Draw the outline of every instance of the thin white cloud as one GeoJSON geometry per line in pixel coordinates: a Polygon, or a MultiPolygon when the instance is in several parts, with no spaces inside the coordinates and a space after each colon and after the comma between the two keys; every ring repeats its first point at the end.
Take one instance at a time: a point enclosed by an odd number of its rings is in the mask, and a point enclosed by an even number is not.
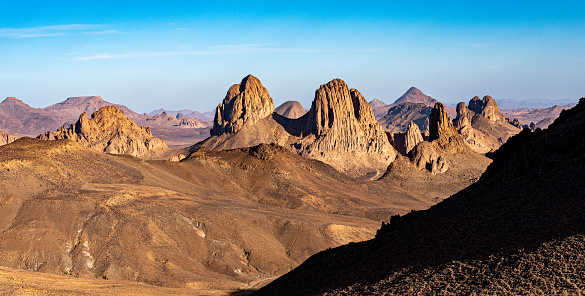
{"type": "Polygon", "coordinates": [[[70,32],[100,32],[98,31],[92,31],[101,29],[102,33],[103,32],[112,30],[103,30],[105,25],[81,24],[69,24],[67,25],[60,25],[44,26],[25,28],[0,28],[0,38],[31,38],[48,37],[61,36],[66,34],[70,32]]]}
{"type": "Polygon", "coordinates": [[[113,29],[108,29],[110,30],[93,31],[88,31],[83,33],[86,34],[97,35],[112,34],[117,34],[121,33],[120,31],[113,29]]]}
{"type": "Polygon", "coordinates": [[[200,52],[144,52],[138,53],[116,54],[97,54],[90,56],[78,57],[74,58],[75,60],[84,61],[96,60],[111,59],[139,58],[146,57],[157,57],[178,56],[201,55],[210,55],[214,53],[210,52],[205,52],[200,52]]]}
{"type": "Polygon", "coordinates": [[[242,45],[221,45],[212,47],[210,50],[200,51],[185,51],[163,52],[142,52],[119,54],[100,53],[88,56],[76,57],[75,60],[81,61],[85,61],[109,59],[124,59],[133,58],[156,57],[190,56],[211,55],[239,55],[243,54],[266,53],[273,52],[288,53],[303,52],[318,51],[316,50],[285,48],[281,48],[261,47],[265,44],[244,44],[242,45]]]}

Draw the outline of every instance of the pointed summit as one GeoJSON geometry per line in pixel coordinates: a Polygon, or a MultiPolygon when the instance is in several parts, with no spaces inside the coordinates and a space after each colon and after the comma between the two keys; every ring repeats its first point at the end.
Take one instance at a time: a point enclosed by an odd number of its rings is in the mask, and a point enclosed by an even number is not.
{"type": "Polygon", "coordinates": [[[436,102],[439,102],[437,100],[423,93],[422,91],[415,87],[412,87],[398,99],[393,103],[395,104],[399,104],[408,102],[415,103],[421,103],[430,106],[434,106],[436,102]]]}
{"type": "Polygon", "coordinates": [[[306,111],[298,101],[287,101],[275,109],[275,112],[278,114],[291,119],[295,119],[299,118],[305,114],[306,114],[306,111]]]}
{"type": "Polygon", "coordinates": [[[386,104],[380,100],[376,99],[374,99],[369,102],[369,104],[370,104],[372,108],[382,107],[388,105],[386,104]]]}
{"type": "Polygon", "coordinates": [[[235,133],[242,129],[253,125],[260,120],[270,115],[274,112],[274,103],[267,90],[263,86],[258,78],[248,74],[239,84],[234,84],[228,91],[222,103],[217,106],[214,121],[214,125],[211,131],[211,136],[227,133],[235,133]]]}

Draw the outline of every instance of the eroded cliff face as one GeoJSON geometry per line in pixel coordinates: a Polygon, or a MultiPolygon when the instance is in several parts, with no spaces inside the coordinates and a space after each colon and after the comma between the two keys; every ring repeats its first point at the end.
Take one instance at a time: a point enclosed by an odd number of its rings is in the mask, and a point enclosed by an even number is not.
{"type": "Polygon", "coordinates": [[[419,128],[418,127],[414,122],[410,122],[410,123],[406,132],[405,141],[405,152],[408,153],[419,143],[423,141],[423,138],[419,128]]]}
{"type": "Polygon", "coordinates": [[[133,121],[127,118],[121,110],[114,106],[106,106],[93,113],[89,120],[86,113],[81,114],[78,121],[68,127],[64,126],[54,132],[48,132],[37,137],[43,140],[70,139],[90,148],[112,154],[129,154],[133,156],[144,158],[150,158],[157,157],[168,148],[163,140],[152,136],[149,127],[140,127],[133,121]]]}
{"type": "Polygon", "coordinates": [[[220,135],[226,133],[235,133],[245,128],[252,126],[261,119],[271,115],[274,111],[274,103],[267,90],[263,86],[258,78],[248,74],[241,83],[233,85],[228,91],[223,101],[216,109],[213,127],[211,131],[211,136],[220,135]]]}
{"type": "Polygon", "coordinates": [[[274,113],[272,99],[254,76],[248,76],[239,84],[231,87],[223,103],[217,107],[212,137],[201,145],[208,148],[218,150],[247,147],[264,143],[277,144],[286,147],[299,154],[323,161],[344,172],[352,171],[355,175],[374,170],[384,170],[395,158],[398,152],[391,146],[383,129],[375,119],[370,105],[357,90],[349,88],[345,82],[340,79],[335,79],[317,89],[311,109],[304,115],[297,119],[286,118],[274,113]]]}

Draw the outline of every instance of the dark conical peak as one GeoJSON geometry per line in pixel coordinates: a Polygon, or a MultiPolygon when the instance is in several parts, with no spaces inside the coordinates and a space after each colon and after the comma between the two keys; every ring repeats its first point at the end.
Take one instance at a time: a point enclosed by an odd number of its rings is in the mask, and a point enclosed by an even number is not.
{"type": "Polygon", "coordinates": [[[374,99],[369,102],[369,104],[374,108],[379,107],[386,106],[386,104],[380,100],[376,99],[374,99]]]}
{"type": "Polygon", "coordinates": [[[422,91],[415,87],[411,87],[405,94],[410,94],[417,95],[421,94],[425,95],[424,94],[422,91]]]}
{"type": "Polygon", "coordinates": [[[412,87],[393,103],[395,104],[399,104],[408,102],[417,103],[421,103],[430,106],[434,106],[434,104],[438,101],[433,98],[423,93],[422,91],[415,87],[412,87]]]}

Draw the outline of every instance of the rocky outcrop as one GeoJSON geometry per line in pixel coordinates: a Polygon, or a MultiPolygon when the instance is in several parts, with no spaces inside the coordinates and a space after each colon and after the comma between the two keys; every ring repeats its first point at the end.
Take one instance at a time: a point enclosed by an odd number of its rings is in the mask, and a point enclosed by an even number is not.
{"type": "Polygon", "coordinates": [[[493,98],[489,96],[484,96],[482,100],[476,96],[469,101],[469,110],[473,111],[476,114],[480,114],[484,117],[494,122],[502,124],[506,123],[505,117],[501,112],[496,102],[493,98]]]}
{"type": "Polygon", "coordinates": [[[17,138],[18,140],[19,136],[15,134],[9,133],[4,132],[0,130],[0,145],[5,145],[14,142],[17,138]]]}
{"type": "Polygon", "coordinates": [[[345,82],[339,79],[335,79],[323,85],[316,91],[314,100],[311,109],[307,115],[307,122],[304,133],[314,137],[314,141],[306,146],[302,154],[329,162],[334,162],[343,154],[352,155],[357,159],[367,156],[387,165],[396,157],[396,152],[390,144],[386,135],[379,123],[375,119],[371,107],[359,92],[355,89],[350,90],[345,82]]]}
{"type": "Polygon", "coordinates": [[[419,169],[425,169],[433,174],[444,173],[449,169],[449,165],[445,159],[438,150],[434,147],[432,143],[428,142],[421,142],[410,151],[408,155],[412,163],[419,169]]]}
{"type": "Polygon", "coordinates": [[[64,126],[54,132],[48,132],[37,137],[43,140],[70,139],[90,148],[112,154],[127,154],[138,157],[145,158],[149,158],[156,157],[167,149],[165,142],[158,138],[152,136],[149,127],[140,127],[133,121],[127,118],[121,110],[114,106],[107,106],[101,108],[93,114],[89,120],[86,113],[81,114],[78,121],[68,127],[64,126]]]}
{"type": "Polygon", "coordinates": [[[221,105],[220,103],[216,109],[213,127],[211,131],[211,136],[227,133],[235,133],[242,129],[252,126],[261,119],[266,117],[274,112],[274,103],[268,92],[257,78],[249,74],[243,79],[241,83],[233,85],[228,91],[221,105]]]}
{"type": "MultiPolygon", "coordinates": [[[[316,90],[311,109],[304,115],[297,119],[286,118],[280,115],[267,112],[267,106],[272,106],[272,101],[265,91],[255,93],[265,93],[270,102],[264,103],[259,99],[255,100],[257,106],[242,107],[241,103],[231,104],[229,99],[237,88],[232,87],[223,103],[218,106],[212,136],[201,145],[210,149],[219,150],[254,146],[262,143],[277,144],[288,148],[298,154],[323,161],[341,171],[356,175],[370,171],[386,169],[389,163],[393,161],[397,154],[379,123],[375,119],[370,105],[356,89],[349,89],[346,83],[339,79],[335,79],[316,90]],[[256,124],[249,124],[244,128],[239,124],[239,129],[224,119],[224,114],[241,114],[236,118],[253,118],[245,122],[251,123],[256,119],[256,124]]],[[[247,77],[240,85],[239,90],[246,82],[247,77]]],[[[247,92],[243,97],[249,97],[251,92],[247,92]]],[[[261,85],[259,81],[254,85],[261,85]]]]}
{"type": "Polygon", "coordinates": [[[414,122],[410,122],[410,123],[406,132],[405,143],[405,152],[408,153],[419,143],[423,141],[423,138],[419,128],[418,127],[414,122]]]}
{"type": "Polygon", "coordinates": [[[442,103],[437,102],[429,115],[429,133],[428,140],[423,140],[425,138],[416,125],[411,123],[407,132],[404,137],[404,142],[405,150],[409,159],[416,168],[429,171],[434,174],[443,173],[449,169],[449,158],[459,153],[469,149],[453,125],[442,103]]]}
{"type": "Polygon", "coordinates": [[[275,110],[276,113],[290,119],[296,119],[301,117],[306,114],[307,111],[306,111],[298,101],[288,101],[278,106],[275,110]]]}
{"type": "Polygon", "coordinates": [[[374,108],[386,106],[386,104],[380,100],[376,99],[374,99],[369,102],[369,103],[372,108],[374,108]]]}
{"type": "Polygon", "coordinates": [[[457,117],[453,120],[454,126],[461,135],[467,144],[475,151],[479,153],[486,153],[497,149],[511,136],[520,131],[518,120],[510,122],[501,112],[495,100],[489,96],[486,96],[482,99],[476,96],[470,100],[468,108],[463,101],[457,105],[457,117]]]}
{"type": "Polygon", "coordinates": [[[446,112],[443,103],[437,102],[432,110],[429,116],[429,125],[430,139],[431,141],[436,140],[442,138],[448,138],[452,136],[457,135],[457,132],[453,125],[451,120],[446,112]]]}
{"type": "Polygon", "coordinates": [[[165,126],[170,127],[200,128],[206,128],[208,125],[201,121],[195,118],[186,116],[179,112],[175,117],[171,115],[165,111],[160,114],[158,114],[146,119],[145,121],[146,125],[150,126],[165,127],[165,126]]]}

